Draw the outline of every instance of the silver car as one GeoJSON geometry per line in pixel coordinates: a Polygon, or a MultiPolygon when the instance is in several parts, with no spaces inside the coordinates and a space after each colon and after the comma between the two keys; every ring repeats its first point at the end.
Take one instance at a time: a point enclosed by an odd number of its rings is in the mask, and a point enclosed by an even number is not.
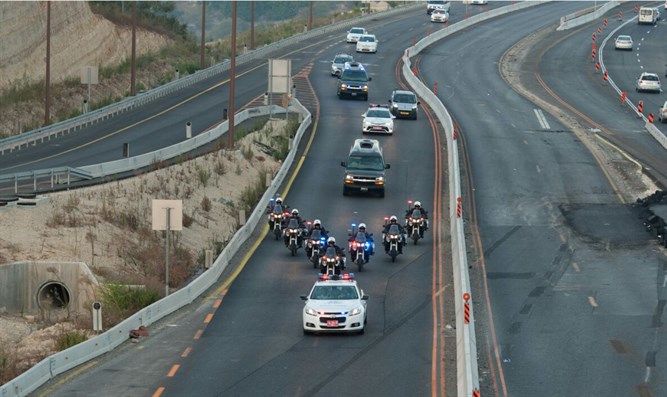
{"type": "Polygon", "coordinates": [[[637,80],[636,89],[637,92],[645,91],[656,92],[661,92],[661,85],[659,77],[656,73],[643,72],[637,80]]]}
{"type": "Polygon", "coordinates": [[[615,43],[615,49],[618,50],[628,50],[632,51],[633,49],[633,41],[630,35],[620,35],[616,38],[615,43]]]}
{"type": "Polygon", "coordinates": [[[389,101],[391,105],[390,108],[391,113],[398,118],[406,118],[416,120],[418,116],[418,108],[419,102],[416,95],[412,91],[402,90],[394,90],[389,101]]]}
{"type": "Polygon", "coordinates": [[[337,54],[334,58],[331,65],[331,76],[340,76],[344,67],[346,62],[354,62],[353,56],[346,54],[337,54]]]}

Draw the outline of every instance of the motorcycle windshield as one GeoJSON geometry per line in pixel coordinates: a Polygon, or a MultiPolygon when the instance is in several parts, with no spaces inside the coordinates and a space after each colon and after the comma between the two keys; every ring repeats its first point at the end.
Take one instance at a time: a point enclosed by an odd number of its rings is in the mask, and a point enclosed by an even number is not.
{"type": "Polygon", "coordinates": [[[421,211],[415,209],[415,210],[412,211],[412,218],[417,219],[421,218],[421,211]]]}
{"type": "Polygon", "coordinates": [[[367,239],[366,238],[366,234],[362,232],[357,232],[355,239],[356,242],[361,243],[365,243],[367,239]]]}
{"type": "Polygon", "coordinates": [[[276,214],[282,214],[283,210],[281,205],[279,204],[275,204],[273,208],[273,213],[276,214]]]}
{"type": "Polygon", "coordinates": [[[289,220],[288,227],[288,228],[293,229],[297,229],[299,228],[299,224],[297,220],[297,219],[292,218],[289,220]]]}
{"type": "Polygon", "coordinates": [[[334,258],[336,255],[336,251],[334,247],[328,247],[325,255],[330,258],[334,258]]]}
{"type": "Polygon", "coordinates": [[[400,230],[397,224],[392,224],[389,229],[388,233],[393,235],[397,235],[400,234],[400,230]]]}
{"type": "Polygon", "coordinates": [[[309,237],[313,240],[320,240],[321,238],[321,230],[317,229],[313,229],[311,233],[311,237],[309,237]]]}

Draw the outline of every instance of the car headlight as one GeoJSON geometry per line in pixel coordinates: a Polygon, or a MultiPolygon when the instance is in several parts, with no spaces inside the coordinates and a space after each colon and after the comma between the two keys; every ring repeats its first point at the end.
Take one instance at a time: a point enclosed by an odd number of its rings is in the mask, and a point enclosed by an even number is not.
{"type": "Polygon", "coordinates": [[[361,314],[362,310],[362,307],[359,307],[352,309],[349,314],[351,316],[353,316],[361,314]]]}
{"type": "Polygon", "coordinates": [[[415,105],[412,105],[412,110],[416,110],[417,108],[417,104],[413,104],[415,105]]]}
{"type": "Polygon", "coordinates": [[[368,86],[366,85],[365,84],[362,88],[363,91],[368,91],[368,86]]]}
{"type": "Polygon", "coordinates": [[[381,177],[377,177],[376,180],[377,181],[384,181],[384,177],[380,176],[381,177]]]}
{"type": "Polygon", "coordinates": [[[396,109],[397,107],[398,109],[398,105],[395,103],[393,103],[392,106],[392,108],[396,109]]]}
{"type": "Polygon", "coordinates": [[[341,84],[341,88],[345,89],[346,87],[347,89],[347,84],[343,83],[341,84]]]}
{"type": "Polygon", "coordinates": [[[317,316],[317,311],[309,307],[306,307],[305,312],[306,314],[314,316],[317,316]]]}
{"type": "Polygon", "coordinates": [[[353,176],[349,174],[346,174],[345,179],[347,181],[351,181],[353,180],[353,176]]]}

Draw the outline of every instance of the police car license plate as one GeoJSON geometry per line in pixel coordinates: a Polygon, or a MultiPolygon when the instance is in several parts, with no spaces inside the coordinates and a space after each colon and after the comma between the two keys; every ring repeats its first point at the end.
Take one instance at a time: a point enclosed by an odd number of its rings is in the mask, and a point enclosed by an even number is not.
{"type": "Polygon", "coordinates": [[[357,96],[357,93],[356,92],[352,92],[351,95],[353,96],[357,96]]]}
{"type": "Polygon", "coordinates": [[[373,128],[372,126],[372,130],[378,131],[382,131],[383,129],[383,128],[378,126],[374,126],[373,128]]]}
{"type": "Polygon", "coordinates": [[[363,187],[359,189],[363,192],[369,191],[368,190],[368,188],[367,187],[363,187]]]}
{"type": "Polygon", "coordinates": [[[327,326],[338,326],[338,320],[327,320],[327,326]]]}
{"type": "Polygon", "coordinates": [[[403,115],[407,115],[410,113],[408,112],[401,111],[400,114],[403,115]]]}

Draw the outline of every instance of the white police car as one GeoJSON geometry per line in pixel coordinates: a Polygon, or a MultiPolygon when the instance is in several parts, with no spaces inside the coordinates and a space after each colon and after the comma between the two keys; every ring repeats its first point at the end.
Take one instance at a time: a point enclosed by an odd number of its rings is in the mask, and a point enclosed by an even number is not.
{"type": "Polygon", "coordinates": [[[362,134],[373,133],[378,133],[393,134],[395,116],[391,112],[388,106],[372,104],[364,114],[362,114],[363,119],[362,124],[362,134]]]}
{"type": "Polygon", "coordinates": [[[363,335],[367,317],[366,304],[369,297],[357,285],[352,273],[336,276],[329,276],[321,274],[308,295],[300,296],[306,302],[303,311],[303,334],[322,332],[355,332],[363,335]]]}

